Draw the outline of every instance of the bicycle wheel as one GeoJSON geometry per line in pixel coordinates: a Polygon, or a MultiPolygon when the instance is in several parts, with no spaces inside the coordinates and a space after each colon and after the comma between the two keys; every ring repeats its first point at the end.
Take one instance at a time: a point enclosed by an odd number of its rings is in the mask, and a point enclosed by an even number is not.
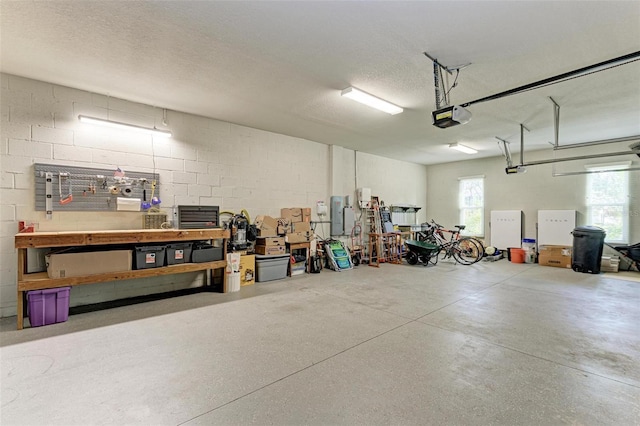
{"type": "Polygon", "coordinates": [[[482,258],[480,246],[477,242],[472,239],[468,238],[464,238],[457,241],[452,248],[453,256],[456,261],[461,264],[466,265],[470,265],[476,262],[482,258]]]}
{"type": "Polygon", "coordinates": [[[462,239],[469,239],[473,241],[478,245],[480,253],[480,255],[476,261],[476,262],[480,260],[484,257],[485,253],[485,248],[482,242],[478,239],[474,237],[465,237],[462,239]]]}

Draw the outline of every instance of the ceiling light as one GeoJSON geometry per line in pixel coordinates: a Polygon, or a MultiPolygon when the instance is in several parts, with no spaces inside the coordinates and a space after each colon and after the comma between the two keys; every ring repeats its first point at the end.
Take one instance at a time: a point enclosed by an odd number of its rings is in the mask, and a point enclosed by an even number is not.
{"type": "Polygon", "coordinates": [[[140,126],[109,120],[102,119],[81,115],[79,115],[78,118],[80,122],[104,126],[107,127],[122,129],[148,134],[155,136],[163,137],[168,138],[172,136],[171,132],[154,128],[151,128],[140,126]]]}
{"type": "Polygon", "coordinates": [[[455,149],[461,152],[468,154],[476,154],[478,151],[474,149],[458,143],[451,143],[453,144],[449,144],[449,148],[455,149]]]}
{"type": "Polygon", "coordinates": [[[341,91],[341,95],[371,107],[393,115],[398,114],[403,112],[403,108],[397,106],[360,90],[353,87],[349,87],[341,91]]]}

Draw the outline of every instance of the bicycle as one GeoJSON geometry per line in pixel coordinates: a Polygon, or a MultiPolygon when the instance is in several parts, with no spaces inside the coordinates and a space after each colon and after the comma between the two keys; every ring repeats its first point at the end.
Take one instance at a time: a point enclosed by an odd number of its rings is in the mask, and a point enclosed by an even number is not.
{"type": "MultiPolygon", "coordinates": [[[[417,234],[418,241],[423,241],[438,245],[438,249],[432,255],[443,259],[452,258],[457,262],[464,265],[469,265],[478,262],[484,255],[484,246],[480,241],[472,237],[461,237],[460,232],[465,229],[465,225],[456,225],[457,230],[446,230],[443,226],[438,224],[432,219],[426,232],[422,231],[417,234]],[[444,232],[451,233],[449,240],[445,237],[444,232]]],[[[437,263],[437,259],[431,261],[431,263],[437,263]]]]}

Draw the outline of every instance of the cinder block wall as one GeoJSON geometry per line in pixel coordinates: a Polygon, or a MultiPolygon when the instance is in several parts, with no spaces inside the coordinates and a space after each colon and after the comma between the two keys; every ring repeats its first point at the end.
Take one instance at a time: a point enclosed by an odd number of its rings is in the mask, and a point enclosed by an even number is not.
{"type": "MultiPolygon", "coordinates": [[[[246,208],[252,219],[260,213],[279,217],[280,207],[303,206],[315,207],[317,200],[329,201],[333,186],[341,189],[336,195],[355,194],[354,173],[334,173],[329,145],[240,126],[212,119],[174,111],[165,111],[151,106],[12,75],[0,74],[1,93],[0,100],[0,317],[15,315],[17,257],[13,239],[19,219],[36,222],[40,231],[119,229],[136,229],[141,227],[140,213],[122,212],[55,212],[51,220],[46,220],[44,212],[35,212],[33,163],[42,163],[129,170],[158,173],[160,178],[160,197],[163,209],[171,216],[174,205],[219,205],[221,209],[236,212],[246,208]],[[172,139],[155,139],[126,132],[108,131],[80,123],[76,117],[81,114],[146,126],[171,129],[172,139]]],[[[374,194],[384,195],[387,202],[420,202],[426,198],[426,167],[358,153],[358,169],[363,175],[357,185],[372,188],[374,194]],[[395,186],[404,188],[401,199],[388,199],[391,189],[395,186]],[[371,177],[362,171],[373,167],[378,171],[371,177]],[[388,173],[392,169],[403,169],[399,175],[388,173]]],[[[74,287],[71,293],[72,306],[201,285],[201,274],[181,274],[153,278],[74,287]]],[[[350,170],[354,169],[354,151],[342,150],[336,163],[351,163],[350,170]]]]}
{"type": "MultiPolygon", "coordinates": [[[[329,166],[327,145],[168,110],[164,127],[162,109],[61,86],[3,74],[1,78],[2,89],[0,149],[1,157],[0,205],[1,242],[0,249],[0,307],[2,316],[14,315],[16,302],[16,252],[13,241],[19,219],[36,222],[40,231],[116,229],[135,229],[141,227],[140,213],[120,212],[56,212],[54,207],[53,220],[46,220],[44,212],[35,212],[33,163],[45,163],[78,166],[153,172],[155,168],[160,178],[160,197],[163,207],[171,218],[173,205],[219,205],[221,209],[237,212],[245,208],[253,218],[257,213],[278,216],[281,206],[314,206],[316,201],[326,199],[328,192],[327,170],[329,166]],[[80,123],[76,117],[82,114],[147,126],[170,129],[174,136],[170,139],[153,139],[149,136],[108,130],[80,123]]],[[[114,282],[72,288],[71,305],[83,304],[199,285],[202,274],[182,274],[125,282],[114,282]]]]}

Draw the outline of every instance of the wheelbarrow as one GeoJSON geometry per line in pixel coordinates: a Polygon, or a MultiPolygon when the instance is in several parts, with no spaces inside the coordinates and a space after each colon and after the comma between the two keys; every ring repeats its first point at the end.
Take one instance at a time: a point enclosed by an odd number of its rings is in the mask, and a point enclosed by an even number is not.
{"type": "Polygon", "coordinates": [[[415,265],[419,262],[426,266],[430,264],[435,265],[438,260],[438,256],[440,249],[439,245],[428,242],[413,240],[406,240],[405,244],[408,250],[405,259],[411,265],[415,265]]]}

